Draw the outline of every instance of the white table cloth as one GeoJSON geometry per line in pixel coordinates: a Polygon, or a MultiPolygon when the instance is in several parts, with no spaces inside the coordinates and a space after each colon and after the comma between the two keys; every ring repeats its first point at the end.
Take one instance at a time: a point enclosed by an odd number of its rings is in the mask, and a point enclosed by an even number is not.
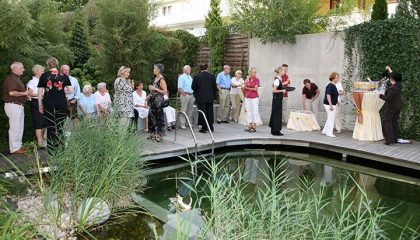
{"type": "Polygon", "coordinates": [[[299,131],[315,131],[320,130],[320,127],[313,113],[309,111],[300,110],[298,111],[294,111],[290,112],[289,118],[287,126],[288,129],[299,131]]]}
{"type": "Polygon", "coordinates": [[[356,118],[356,122],[353,133],[353,138],[364,141],[378,141],[384,138],[382,131],[381,119],[380,118],[379,111],[386,102],[379,98],[380,94],[375,92],[366,92],[368,93],[363,93],[363,97],[361,106],[361,110],[363,118],[363,123],[359,123],[356,118]]]}

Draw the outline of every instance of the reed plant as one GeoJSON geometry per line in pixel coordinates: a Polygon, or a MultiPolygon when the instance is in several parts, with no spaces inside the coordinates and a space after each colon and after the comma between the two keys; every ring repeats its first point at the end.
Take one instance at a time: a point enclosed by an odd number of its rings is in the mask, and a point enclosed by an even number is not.
{"type": "MultiPolygon", "coordinates": [[[[190,163],[194,183],[190,188],[192,194],[198,196],[195,207],[205,209],[204,213],[205,223],[202,227],[201,238],[206,239],[330,239],[338,240],[369,239],[390,239],[389,235],[386,230],[389,225],[384,218],[390,215],[395,209],[387,209],[378,204],[373,204],[365,190],[350,174],[343,174],[338,177],[339,185],[316,188],[313,179],[305,176],[291,176],[286,165],[287,159],[275,160],[274,165],[269,167],[265,160],[259,160],[258,167],[261,174],[256,182],[249,181],[240,167],[231,168],[223,160],[218,162],[211,160],[202,159],[190,163]],[[204,171],[199,173],[195,170],[197,165],[204,166],[204,171]],[[297,177],[299,181],[292,181],[297,177]]],[[[418,239],[420,235],[414,228],[402,227],[399,239],[418,239]]],[[[176,239],[186,239],[180,233],[176,239]]]]}

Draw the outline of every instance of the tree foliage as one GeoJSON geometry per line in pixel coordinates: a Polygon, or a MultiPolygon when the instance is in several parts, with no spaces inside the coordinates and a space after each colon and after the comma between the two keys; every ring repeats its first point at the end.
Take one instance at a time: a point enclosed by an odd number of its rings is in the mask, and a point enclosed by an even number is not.
{"type": "Polygon", "coordinates": [[[242,1],[236,1],[233,5],[233,19],[242,31],[250,33],[254,36],[260,38],[263,43],[272,42],[289,42],[294,43],[296,35],[319,31],[325,28],[324,23],[319,16],[317,16],[318,5],[319,1],[317,0],[296,0],[292,1],[288,0],[246,0],[242,1]]]}
{"type": "Polygon", "coordinates": [[[373,10],[371,15],[371,19],[374,20],[384,20],[388,18],[388,13],[387,4],[386,0],[375,0],[375,2],[373,6],[373,10]]]}
{"type": "Polygon", "coordinates": [[[189,65],[194,68],[199,46],[199,42],[198,38],[188,32],[184,30],[177,30],[173,32],[172,36],[175,38],[180,40],[182,44],[182,59],[180,63],[181,67],[185,65],[189,65]]]}
{"type": "Polygon", "coordinates": [[[396,18],[401,18],[412,19],[419,18],[420,16],[420,0],[400,0],[397,9],[396,14],[396,18]]]}
{"type": "Polygon", "coordinates": [[[208,14],[205,19],[205,28],[208,29],[212,27],[221,26],[223,25],[223,20],[221,16],[220,4],[220,0],[211,0],[210,5],[210,10],[208,14]]]}
{"type": "Polygon", "coordinates": [[[84,16],[79,12],[81,11],[77,11],[76,16],[76,18],[72,31],[70,46],[74,54],[74,58],[73,65],[75,67],[82,67],[88,60],[90,56],[90,50],[89,43],[87,37],[86,30],[86,26],[84,16]]]}
{"type": "Polygon", "coordinates": [[[226,27],[222,26],[218,26],[220,27],[211,27],[208,31],[208,44],[210,48],[210,71],[214,73],[216,73],[220,72],[223,68],[224,62],[225,44],[226,38],[227,38],[229,33],[226,27]]]}
{"type": "Polygon", "coordinates": [[[420,91],[420,74],[419,70],[420,56],[420,41],[418,33],[420,32],[420,20],[390,19],[388,20],[367,22],[350,28],[345,31],[345,43],[346,71],[344,81],[351,81],[355,79],[365,79],[369,77],[372,79],[381,79],[381,75],[386,65],[391,64],[394,70],[403,74],[403,106],[400,118],[400,128],[402,136],[405,137],[420,140],[420,98],[417,96],[420,91]]]}

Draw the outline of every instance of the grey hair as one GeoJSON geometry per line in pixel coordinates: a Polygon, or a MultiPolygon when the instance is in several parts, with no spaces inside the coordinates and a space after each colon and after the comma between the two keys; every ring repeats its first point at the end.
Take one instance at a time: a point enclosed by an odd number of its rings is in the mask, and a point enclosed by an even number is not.
{"type": "Polygon", "coordinates": [[[19,65],[23,65],[23,63],[19,62],[13,62],[10,67],[11,69],[12,70],[19,66],[19,65]]]}
{"type": "Polygon", "coordinates": [[[97,89],[99,89],[103,87],[106,87],[106,83],[105,82],[101,82],[97,84],[97,89]]]}
{"type": "Polygon", "coordinates": [[[223,68],[230,68],[230,65],[224,65],[223,68]]]}
{"type": "Polygon", "coordinates": [[[89,89],[92,90],[92,86],[90,85],[85,85],[83,88],[83,93],[87,92],[89,89]]]}
{"type": "Polygon", "coordinates": [[[54,57],[49,57],[46,61],[46,63],[49,69],[54,68],[58,68],[59,64],[59,61],[54,57]]]}
{"type": "Polygon", "coordinates": [[[156,63],[158,64],[154,64],[154,68],[155,68],[159,69],[160,73],[163,73],[165,68],[164,69],[164,65],[160,63],[156,63]]]}
{"type": "Polygon", "coordinates": [[[122,74],[125,72],[130,72],[131,70],[130,68],[123,66],[121,66],[118,71],[117,75],[118,77],[122,77],[122,74]]]}
{"type": "Polygon", "coordinates": [[[41,65],[37,64],[33,66],[32,71],[34,75],[38,70],[40,70],[44,71],[45,69],[46,68],[41,65]]]}
{"type": "Polygon", "coordinates": [[[67,69],[71,70],[69,65],[68,65],[65,64],[61,66],[61,70],[64,68],[69,68],[67,69]]]}
{"type": "Polygon", "coordinates": [[[191,68],[189,65],[185,65],[183,68],[183,72],[184,71],[188,68],[192,69],[191,68]]]}

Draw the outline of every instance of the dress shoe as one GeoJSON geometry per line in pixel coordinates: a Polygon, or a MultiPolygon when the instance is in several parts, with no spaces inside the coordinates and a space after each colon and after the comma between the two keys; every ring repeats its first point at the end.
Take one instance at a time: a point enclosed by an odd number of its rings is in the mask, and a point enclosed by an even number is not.
{"type": "Polygon", "coordinates": [[[222,121],[222,123],[229,123],[229,121],[225,120],[226,121],[222,121]]]}
{"type": "Polygon", "coordinates": [[[280,132],[271,132],[272,135],[277,136],[282,136],[284,135],[280,132]]]}
{"type": "Polygon", "coordinates": [[[221,121],[217,121],[217,124],[221,124],[223,122],[221,121]]]}
{"type": "Polygon", "coordinates": [[[341,134],[341,130],[337,130],[338,135],[340,132],[341,134]]]}
{"type": "Polygon", "coordinates": [[[198,131],[201,133],[207,133],[207,130],[202,129],[198,131]]]}
{"type": "Polygon", "coordinates": [[[26,154],[27,150],[26,150],[22,148],[18,149],[17,151],[10,153],[13,154],[26,154]]]}

